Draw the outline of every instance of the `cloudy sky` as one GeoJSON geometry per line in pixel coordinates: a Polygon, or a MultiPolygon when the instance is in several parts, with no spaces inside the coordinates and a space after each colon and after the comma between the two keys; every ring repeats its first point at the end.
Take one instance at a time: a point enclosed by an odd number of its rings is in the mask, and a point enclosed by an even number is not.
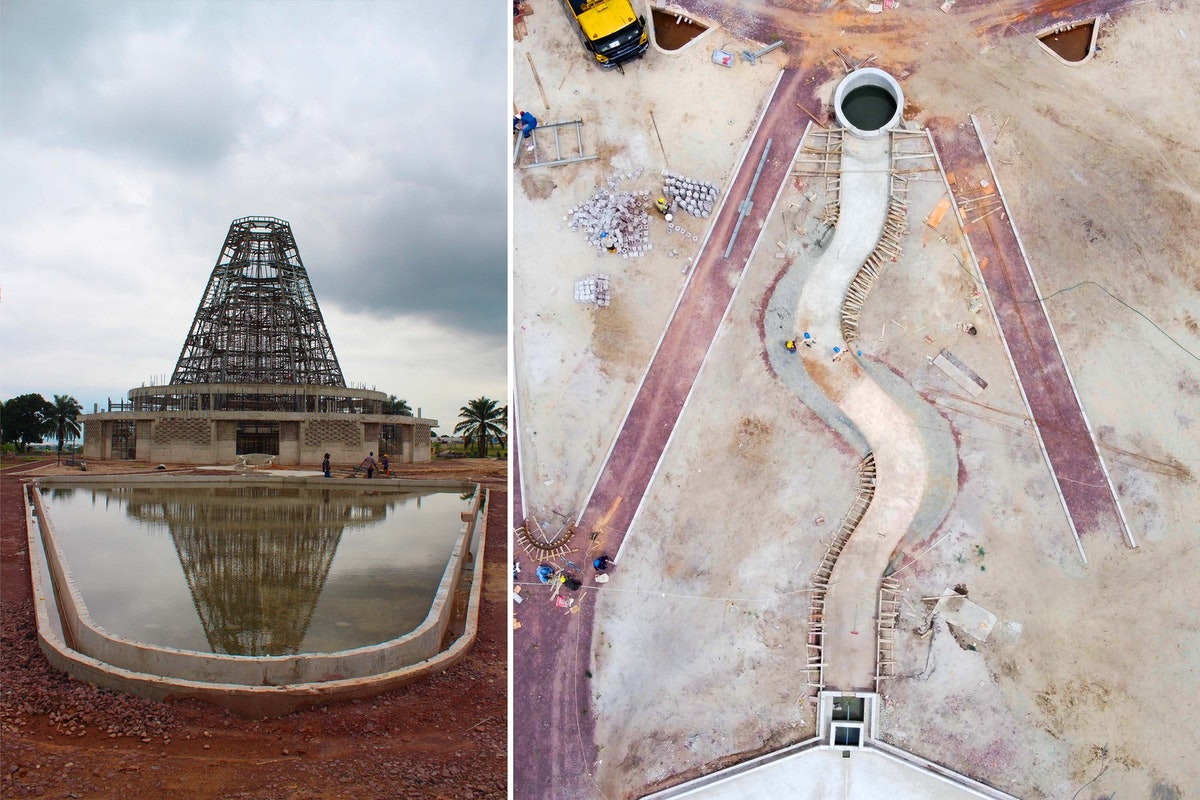
{"type": "Polygon", "coordinates": [[[0,400],[28,392],[75,395],[88,411],[136,386],[168,380],[232,219],[270,215],[289,220],[347,382],[400,396],[450,432],[460,407],[476,396],[506,399],[507,160],[511,157],[507,84],[508,11],[502,2],[387,0],[376,2],[71,2],[3,0],[0,46],[0,400]]]}

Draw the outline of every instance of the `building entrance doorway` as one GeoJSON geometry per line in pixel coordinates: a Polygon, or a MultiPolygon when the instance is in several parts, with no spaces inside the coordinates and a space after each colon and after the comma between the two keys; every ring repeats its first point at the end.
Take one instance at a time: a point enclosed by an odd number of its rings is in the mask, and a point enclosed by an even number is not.
{"type": "Polygon", "coordinates": [[[236,455],[256,454],[279,455],[279,422],[237,422],[236,455]]]}

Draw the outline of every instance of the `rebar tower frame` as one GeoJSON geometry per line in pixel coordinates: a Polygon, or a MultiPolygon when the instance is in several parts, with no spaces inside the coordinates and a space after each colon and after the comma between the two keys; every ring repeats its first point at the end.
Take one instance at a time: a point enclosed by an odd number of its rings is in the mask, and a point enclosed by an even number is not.
{"type": "Polygon", "coordinates": [[[233,221],[184,343],[170,383],[174,384],[226,383],[345,386],[344,378],[289,223],[273,217],[243,217],[233,221]]]}

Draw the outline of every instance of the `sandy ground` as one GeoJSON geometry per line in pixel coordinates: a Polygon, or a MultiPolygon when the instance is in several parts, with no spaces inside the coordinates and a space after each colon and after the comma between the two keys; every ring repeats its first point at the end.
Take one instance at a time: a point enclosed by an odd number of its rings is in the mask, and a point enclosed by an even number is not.
{"type": "MultiPolygon", "coordinates": [[[[659,191],[662,169],[723,185],[779,71],[767,59],[755,70],[713,72],[710,62],[711,47],[750,45],[714,31],[676,55],[648,57],[622,74],[603,72],[582,59],[579,45],[562,12],[545,2],[528,21],[529,36],[515,46],[514,89],[518,104],[546,122],[583,118],[585,151],[601,158],[578,164],[515,170],[513,297],[515,356],[524,376],[515,388],[520,412],[527,513],[552,521],[551,510],[567,514],[580,511],[685,280],[684,269],[700,244],[669,233],[662,219],[652,220],[651,252],[639,259],[624,259],[590,248],[581,233],[569,231],[564,216],[614,176],[645,168],[640,178],[622,181],[620,189],[659,191]],[[573,300],[573,282],[600,271],[612,276],[614,300],[606,310],[591,310],[573,300]],[[535,68],[551,108],[543,104],[534,80],[535,68]]],[[[703,231],[701,221],[681,214],[681,223],[694,234],[703,231]]]]}
{"type": "MultiPolygon", "coordinates": [[[[674,120],[695,132],[665,146],[674,170],[688,156],[727,176],[738,148],[706,149],[706,138],[733,103],[744,104],[743,135],[768,89],[761,66],[725,70],[707,63],[711,48],[767,28],[803,31],[803,64],[829,64],[832,46],[852,51],[901,77],[911,119],[978,117],[1059,338],[1139,547],[1127,549],[1118,532],[1084,541],[1090,564],[1082,567],[987,304],[975,302],[976,282],[951,214],[935,233],[920,226],[943,192],[933,181],[914,199],[906,257],[876,283],[861,324],[870,357],[908,382],[950,426],[957,446],[959,489],[947,517],[932,530],[912,529],[893,559],[906,590],[898,678],[885,685],[881,722],[885,739],[1023,797],[1068,797],[1098,774],[1078,797],[1184,798],[1200,793],[1200,774],[1192,758],[1200,634],[1195,623],[1200,438],[1189,433],[1200,418],[1200,231],[1180,222],[1200,210],[1200,110],[1183,99],[1200,80],[1200,13],[1179,3],[1138,4],[1103,22],[1096,59],[1077,69],[1060,65],[1025,35],[1028,13],[963,1],[948,15],[915,6],[875,17],[847,3],[813,16],[776,10],[729,12],[717,3],[696,3],[729,25],[688,55],[652,54],[621,76],[571,69],[588,97],[625,91],[607,147],[644,154],[650,105],[661,131],[666,106],[679,102],[674,120]],[[959,584],[1000,619],[989,642],[964,650],[944,624],[922,639],[931,597],[959,584]],[[973,400],[926,360],[946,346],[990,384],[973,400]],[[704,91],[684,99],[674,92],[678,76],[704,91]]],[[[818,206],[795,184],[784,195],[679,425],[618,567],[622,589],[600,594],[593,666],[600,787],[607,796],[631,796],[811,734],[813,722],[801,672],[808,582],[851,495],[858,454],[780,381],[768,352],[786,321],[764,314],[774,286],[808,262],[818,206]]],[[[681,284],[675,261],[630,275],[636,303],[592,313],[570,303],[570,282],[599,261],[573,233],[553,230],[562,214],[614,168],[657,167],[652,147],[647,160],[554,169],[538,194],[518,171],[514,292],[517,380],[530,507],[569,510],[581,504],[681,284]],[[626,335],[606,338],[610,315],[626,335]]],[[[518,98],[533,106],[537,96],[523,50],[564,68],[565,22],[535,16],[515,65],[518,98]]]]}

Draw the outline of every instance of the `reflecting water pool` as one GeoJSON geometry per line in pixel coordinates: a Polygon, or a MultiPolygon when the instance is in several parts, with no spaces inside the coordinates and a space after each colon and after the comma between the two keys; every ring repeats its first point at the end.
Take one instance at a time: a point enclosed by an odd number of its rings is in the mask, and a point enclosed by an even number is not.
{"type": "Polygon", "coordinates": [[[267,656],[333,652],[371,645],[400,637],[416,628],[427,614],[459,532],[467,500],[459,492],[369,491],[277,486],[164,487],[64,485],[43,488],[43,503],[70,571],[94,622],[115,636],[166,647],[233,655],[267,656]]]}

